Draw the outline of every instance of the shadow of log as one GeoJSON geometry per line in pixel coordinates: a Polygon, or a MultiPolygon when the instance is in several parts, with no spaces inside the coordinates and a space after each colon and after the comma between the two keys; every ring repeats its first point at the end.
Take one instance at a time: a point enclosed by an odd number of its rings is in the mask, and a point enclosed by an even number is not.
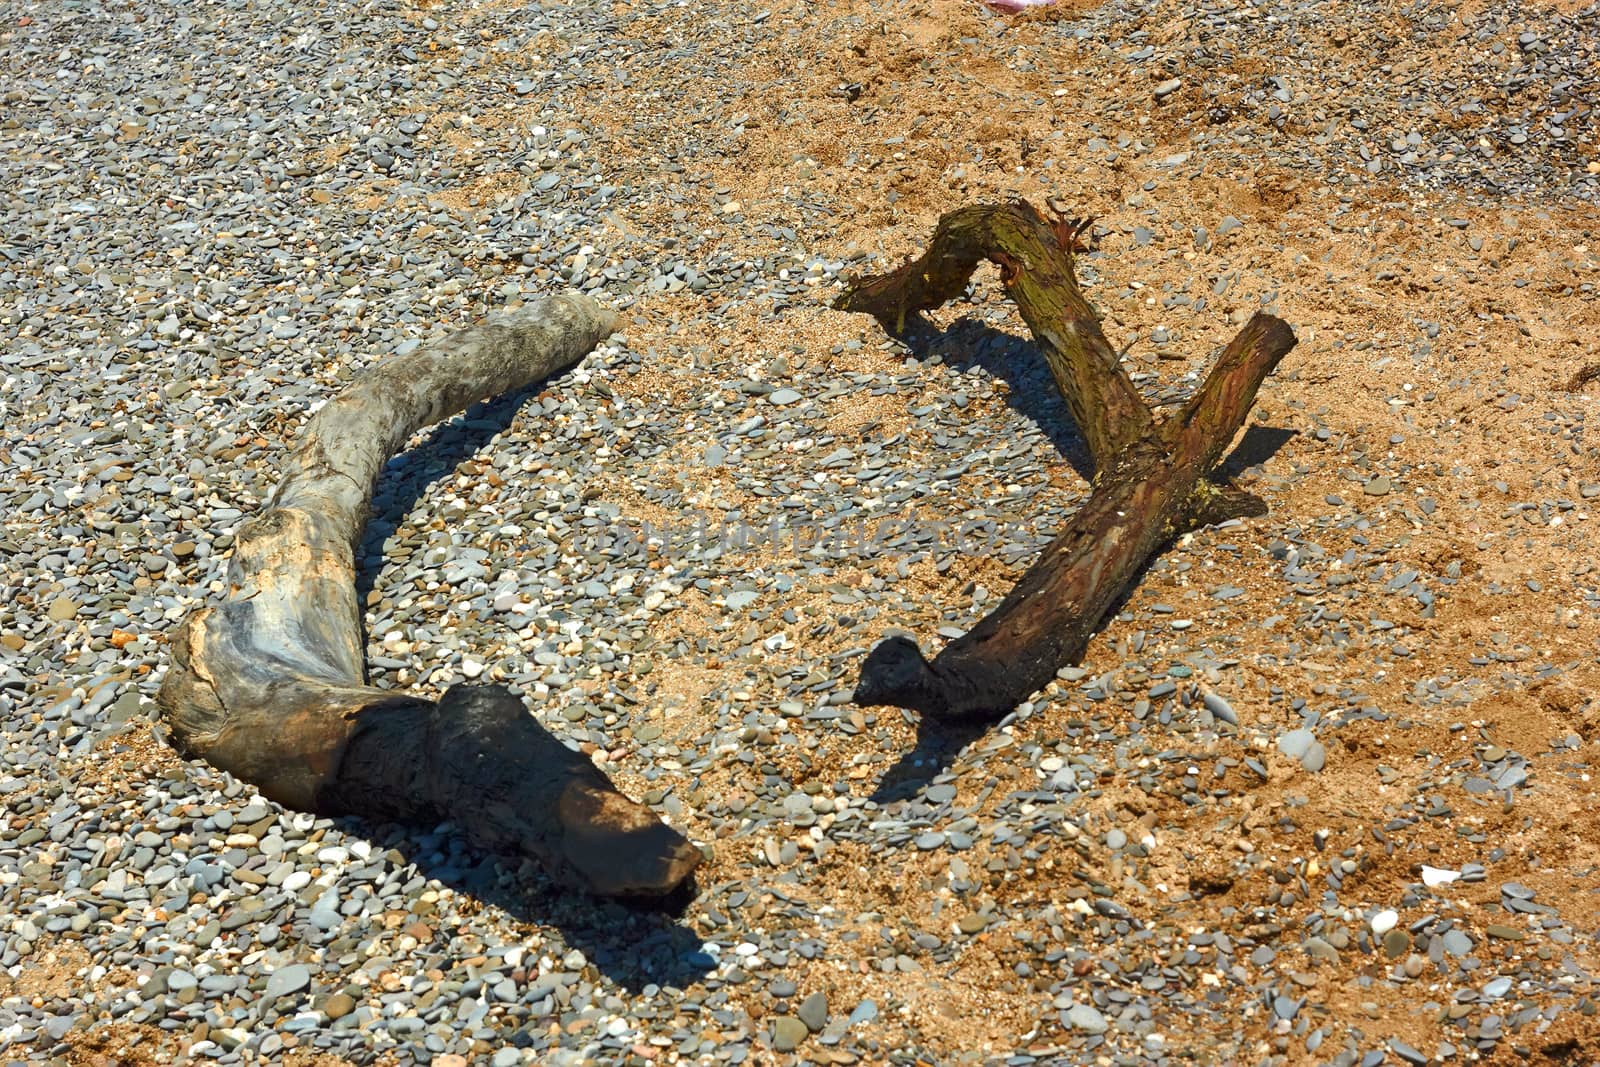
{"type": "Polygon", "coordinates": [[[374,489],[370,515],[355,553],[356,567],[355,585],[358,603],[364,604],[386,562],[383,552],[384,543],[405,525],[407,518],[432,487],[454,475],[461,465],[480,452],[494,437],[510,428],[527,402],[548,387],[541,380],[512,393],[478,402],[460,415],[430,429],[413,447],[396,455],[385,464],[374,489]]]}
{"type": "MultiPolygon", "coordinates": [[[[702,951],[703,939],[679,920],[698,893],[697,881],[692,875],[666,896],[612,899],[573,894],[527,858],[486,851],[471,844],[454,824],[444,823],[428,830],[352,817],[334,819],[343,831],[366,838],[377,850],[393,852],[416,868],[419,874],[500,911],[514,923],[555,930],[565,947],[578,949],[603,977],[636,995],[647,985],[687,987],[700,981],[715,968],[717,961],[702,951]]],[[[447,952],[452,930],[435,930],[438,951],[447,952]]]]}

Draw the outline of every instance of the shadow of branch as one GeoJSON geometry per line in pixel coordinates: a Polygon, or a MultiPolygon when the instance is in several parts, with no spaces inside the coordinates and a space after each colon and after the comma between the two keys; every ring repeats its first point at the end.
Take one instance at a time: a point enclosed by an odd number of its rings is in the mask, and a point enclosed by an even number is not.
{"type": "MultiPolygon", "coordinates": [[[[703,979],[716,965],[716,960],[701,950],[702,939],[680,921],[699,889],[692,877],[671,896],[630,901],[610,900],[571,892],[547,877],[530,859],[486,852],[473,846],[448,822],[426,832],[391,824],[376,824],[352,817],[334,820],[344,831],[370,840],[376,849],[395,852],[394,860],[411,864],[419,873],[502,913],[516,923],[556,929],[567,949],[578,949],[603,977],[635,994],[648,985],[685,988],[703,979]]],[[[447,952],[455,931],[438,926],[431,932],[439,952],[447,952]]]]}
{"type": "Polygon", "coordinates": [[[461,464],[482,450],[488,442],[511,426],[524,404],[547,386],[545,379],[517,391],[475,404],[462,414],[432,427],[415,446],[391,458],[383,469],[372,498],[371,513],[356,551],[356,592],[359,604],[364,604],[385,562],[383,544],[401,528],[409,514],[432,486],[454,474],[461,464]]]}
{"type": "Polygon", "coordinates": [[[917,720],[915,745],[900,757],[883,775],[869,799],[881,805],[910,799],[922,793],[933,780],[951,766],[968,744],[987,733],[992,724],[970,720],[943,720],[924,715],[917,720]]]}
{"type": "Polygon", "coordinates": [[[1086,445],[1058,391],[1044,359],[1031,339],[1015,336],[968,316],[958,320],[945,330],[940,330],[921,314],[909,317],[903,340],[917,358],[925,360],[937,354],[945,365],[964,372],[978,367],[1009,386],[1005,399],[1008,406],[1044,431],[1056,450],[1086,482],[1093,477],[1093,462],[1086,445]]]}

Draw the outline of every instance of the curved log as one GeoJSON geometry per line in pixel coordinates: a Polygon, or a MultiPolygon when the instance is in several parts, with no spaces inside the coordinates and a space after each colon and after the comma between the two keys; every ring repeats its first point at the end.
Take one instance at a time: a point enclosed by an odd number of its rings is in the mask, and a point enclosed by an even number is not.
{"type": "Polygon", "coordinates": [[[1181,532],[1228,518],[1265,513],[1265,503],[1242,490],[1210,480],[1211,472],[1245,420],[1261,383],[1296,342],[1288,325],[1271,315],[1256,314],[1231,342],[1199,390],[1179,411],[1158,422],[1136,391],[1076,281],[1072,257],[1086,224],[1059,217],[1048,221],[1029,203],[961,208],[942,217],[925,255],[892,273],[854,283],[834,304],[839,309],[873,314],[886,328],[902,329],[908,312],[936,307],[963,292],[972,270],[985,258],[1000,266],[1002,281],[1029,325],[1096,463],[1091,497],[996,609],[966,634],[948,643],[931,663],[907,637],[891,637],[874,648],[864,662],[854,700],[861,705],[896,705],[937,717],[996,720],[1049,682],[1059,667],[1078,661],[1101,619],[1154,552],[1181,532]]]}
{"type": "Polygon", "coordinates": [[[157,699],[174,747],[251,783],[272,800],[301,810],[415,822],[454,821],[482,846],[532,855],[557,879],[601,895],[654,895],[673,891],[699,863],[700,852],[646,808],[621,795],[591,761],[543,729],[515,695],[498,686],[453,686],[439,702],[368,686],[353,558],[376,479],[386,461],[417,430],[463,410],[473,402],[520,388],[574,364],[615,328],[616,315],[589,298],[574,294],[541,299],[499,320],[451,334],[436,344],[378,363],[316,413],[283,463],[284,476],[262,514],[239,529],[222,599],[193,611],[172,637],[173,660],[157,699]]]}
{"type": "Polygon", "coordinates": [[[1058,218],[1048,221],[1028,202],[1015,201],[1002,205],[980,205],[957,209],[941,217],[924,255],[894,272],[856,282],[835,303],[836,309],[872,314],[889,333],[902,334],[907,314],[939,307],[964,293],[973,270],[986,258],[1000,267],[1004,286],[1017,304],[1099,469],[1153,424],[1152,415],[1120,363],[1120,357],[1100,328],[1099,318],[1076,284],[1072,257],[1091,221],[1058,218]]]}

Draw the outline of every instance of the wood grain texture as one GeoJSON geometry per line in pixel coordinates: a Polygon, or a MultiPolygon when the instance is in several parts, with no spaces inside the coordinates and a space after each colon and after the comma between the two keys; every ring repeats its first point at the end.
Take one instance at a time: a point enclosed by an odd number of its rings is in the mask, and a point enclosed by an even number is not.
{"type": "Polygon", "coordinates": [[[1154,421],[1101,327],[1100,318],[1076,284],[1073,256],[1090,221],[1059,217],[1047,219],[1025,200],[957,209],[941,217],[925,254],[893,272],[854,283],[834,304],[837,309],[872,314],[886,330],[902,334],[908,313],[933,309],[963,294],[976,265],[987,259],[1000,267],[1002,282],[1022,314],[1099,470],[1111,463],[1125,445],[1145,434],[1154,421]]]}
{"type": "Polygon", "coordinates": [[[986,258],[1000,265],[1003,284],[1023,315],[1095,460],[1092,495],[998,607],[966,634],[949,642],[930,663],[908,637],[891,637],[875,647],[865,660],[855,695],[858,705],[896,705],[939,717],[997,720],[1049,682],[1058,668],[1078,661],[1108,608],[1121,597],[1148,559],[1175,536],[1200,525],[1265,512],[1265,503],[1239,489],[1210,481],[1211,473],[1247,417],[1261,383],[1296,342],[1291,329],[1279,319],[1259,313],[1235,336],[1193,398],[1159,423],[1139,397],[1076,280],[1072,259],[1085,224],[1059,217],[1050,221],[1025,202],[960,208],[942,217],[924,256],[889,274],[857,282],[835,303],[838,308],[872,314],[888,328],[902,329],[907,312],[931,308],[962,293],[975,264],[986,258]]]}
{"type": "Polygon", "coordinates": [[[429,822],[451,819],[485,847],[528,853],[566,883],[606,895],[667,893],[688,877],[701,853],[644,807],[623,797],[590,761],[545,731],[516,697],[500,687],[455,686],[439,702],[367,685],[354,556],[377,476],[413,433],[478,401],[524,387],[575,364],[616,327],[614,314],[588,297],[573,294],[538,299],[520,311],[372,366],[316,413],[282,463],[283,477],[263,513],[242,526],[237,535],[222,597],[190,614],[172,637],[172,662],[157,699],[173,745],[239,777],[286,806],[322,813],[429,822]]]}

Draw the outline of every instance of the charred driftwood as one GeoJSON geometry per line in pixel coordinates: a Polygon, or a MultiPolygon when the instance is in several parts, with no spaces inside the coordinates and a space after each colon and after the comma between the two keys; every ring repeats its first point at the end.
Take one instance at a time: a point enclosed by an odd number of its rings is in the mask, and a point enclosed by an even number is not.
{"type": "Polygon", "coordinates": [[[255,785],[265,795],[291,808],[404,822],[455,821],[473,840],[492,850],[531,855],[560,881],[603,895],[655,895],[672,891],[700,860],[700,852],[647,808],[624,797],[591,761],[544,730],[515,695],[499,686],[453,686],[439,702],[365,685],[364,635],[355,589],[354,553],[380,469],[414,432],[481,400],[523,387],[576,363],[615,327],[615,315],[585,296],[543,298],[500,320],[452,334],[436,344],[379,363],[316,413],[283,463],[283,478],[263,513],[239,530],[222,597],[190,614],[172,639],[173,662],[159,694],[160,710],[175,747],[255,785]]]}
{"type": "Polygon", "coordinates": [[[928,662],[915,642],[903,637],[886,638],[865,659],[855,697],[859,705],[899,705],[934,717],[998,719],[1049,681],[1060,667],[1078,661],[1095,629],[1150,556],[1179,533],[1234,517],[1265,513],[1262,500],[1211,478],[1212,471],[1248,415],[1261,382],[1296,343],[1290,327],[1273,316],[1257,313],[1228,345],[1200,389],[1179,410],[1158,421],[1140,397],[1076,281],[1073,258],[1088,223],[1058,217],[1047,219],[1027,202],[960,208],[942,217],[925,254],[896,271],[854,283],[835,304],[840,309],[871,314],[890,332],[903,332],[906,316],[960,296],[979,261],[991,260],[1028,324],[1096,464],[1090,497],[996,610],[928,662]]]}

